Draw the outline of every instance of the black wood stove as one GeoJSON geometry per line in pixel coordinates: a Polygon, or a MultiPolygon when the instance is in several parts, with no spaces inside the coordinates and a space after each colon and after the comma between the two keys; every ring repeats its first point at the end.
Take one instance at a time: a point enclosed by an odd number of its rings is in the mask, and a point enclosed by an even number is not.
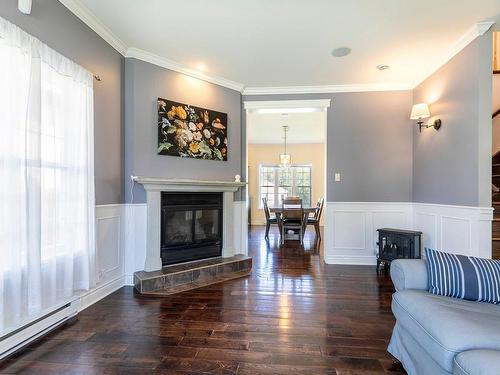
{"type": "Polygon", "coordinates": [[[421,258],[421,238],[422,232],[388,228],[377,229],[379,238],[378,241],[377,272],[380,272],[380,265],[388,266],[392,260],[399,259],[416,259],[421,258]]]}

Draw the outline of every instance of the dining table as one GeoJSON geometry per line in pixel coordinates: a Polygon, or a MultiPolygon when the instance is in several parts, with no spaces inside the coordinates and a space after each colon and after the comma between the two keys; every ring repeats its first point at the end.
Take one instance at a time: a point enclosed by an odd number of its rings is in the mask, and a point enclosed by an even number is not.
{"type": "MultiPolygon", "coordinates": [[[[270,213],[274,213],[276,216],[278,224],[278,227],[280,235],[282,235],[281,220],[281,216],[283,212],[283,207],[281,206],[276,206],[274,207],[269,207],[269,209],[270,213]]],[[[302,209],[305,219],[312,213],[316,211],[317,207],[302,207],[301,209],[299,205],[297,208],[295,208],[287,207],[287,211],[296,210],[300,210],[302,209]]],[[[307,220],[305,220],[304,223],[304,232],[307,227],[307,220]]]]}
{"type": "MultiPolygon", "coordinates": [[[[281,215],[283,211],[283,207],[281,206],[277,207],[269,207],[269,211],[277,215],[281,215]]],[[[314,207],[302,207],[303,212],[306,214],[314,213],[317,207],[316,206],[314,207]]],[[[300,210],[300,208],[287,208],[287,210],[293,210],[295,209],[300,210]]]]}

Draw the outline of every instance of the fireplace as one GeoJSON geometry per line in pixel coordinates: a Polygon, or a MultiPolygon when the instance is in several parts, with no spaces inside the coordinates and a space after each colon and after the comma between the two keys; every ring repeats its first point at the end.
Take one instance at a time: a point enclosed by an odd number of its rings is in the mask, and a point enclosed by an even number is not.
{"type": "Polygon", "coordinates": [[[161,192],[161,234],[160,247],[162,264],[166,265],[221,256],[222,250],[223,193],[193,193],[171,192],[161,192]]]}

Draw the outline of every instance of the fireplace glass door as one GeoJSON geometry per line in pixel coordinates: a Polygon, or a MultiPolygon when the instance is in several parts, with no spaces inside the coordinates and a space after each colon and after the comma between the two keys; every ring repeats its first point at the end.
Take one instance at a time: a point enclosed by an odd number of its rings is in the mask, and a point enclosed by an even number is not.
{"type": "Polygon", "coordinates": [[[211,241],[219,239],[219,232],[220,234],[218,215],[219,217],[219,210],[215,209],[205,209],[201,210],[196,210],[195,218],[195,242],[207,241],[211,241]]]}
{"type": "Polygon", "coordinates": [[[167,210],[169,209],[163,211],[163,218],[166,222],[165,233],[166,231],[165,240],[165,246],[172,246],[191,243],[193,239],[192,236],[193,214],[192,210],[167,210]]]}
{"type": "Polygon", "coordinates": [[[164,265],[172,264],[213,257],[221,256],[222,248],[222,193],[162,193],[161,224],[161,257],[164,265]]]}

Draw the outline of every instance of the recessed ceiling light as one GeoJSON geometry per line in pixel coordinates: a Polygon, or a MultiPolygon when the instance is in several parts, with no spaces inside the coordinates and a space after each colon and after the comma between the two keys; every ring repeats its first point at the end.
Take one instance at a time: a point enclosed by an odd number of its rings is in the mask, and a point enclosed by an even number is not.
{"type": "Polygon", "coordinates": [[[206,70],[206,68],[205,64],[201,63],[199,63],[196,67],[197,70],[204,71],[206,70]]]}
{"type": "Polygon", "coordinates": [[[390,66],[384,64],[380,64],[376,66],[377,69],[381,71],[387,70],[390,69],[390,66]]]}
{"type": "Polygon", "coordinates": [[[332,51],[332,55],[335,57],[343,57],[349,55],[351,52],[351,48],[347,47],[343,46],[345,47],[339,47],[337,48],[332,51]]]}

